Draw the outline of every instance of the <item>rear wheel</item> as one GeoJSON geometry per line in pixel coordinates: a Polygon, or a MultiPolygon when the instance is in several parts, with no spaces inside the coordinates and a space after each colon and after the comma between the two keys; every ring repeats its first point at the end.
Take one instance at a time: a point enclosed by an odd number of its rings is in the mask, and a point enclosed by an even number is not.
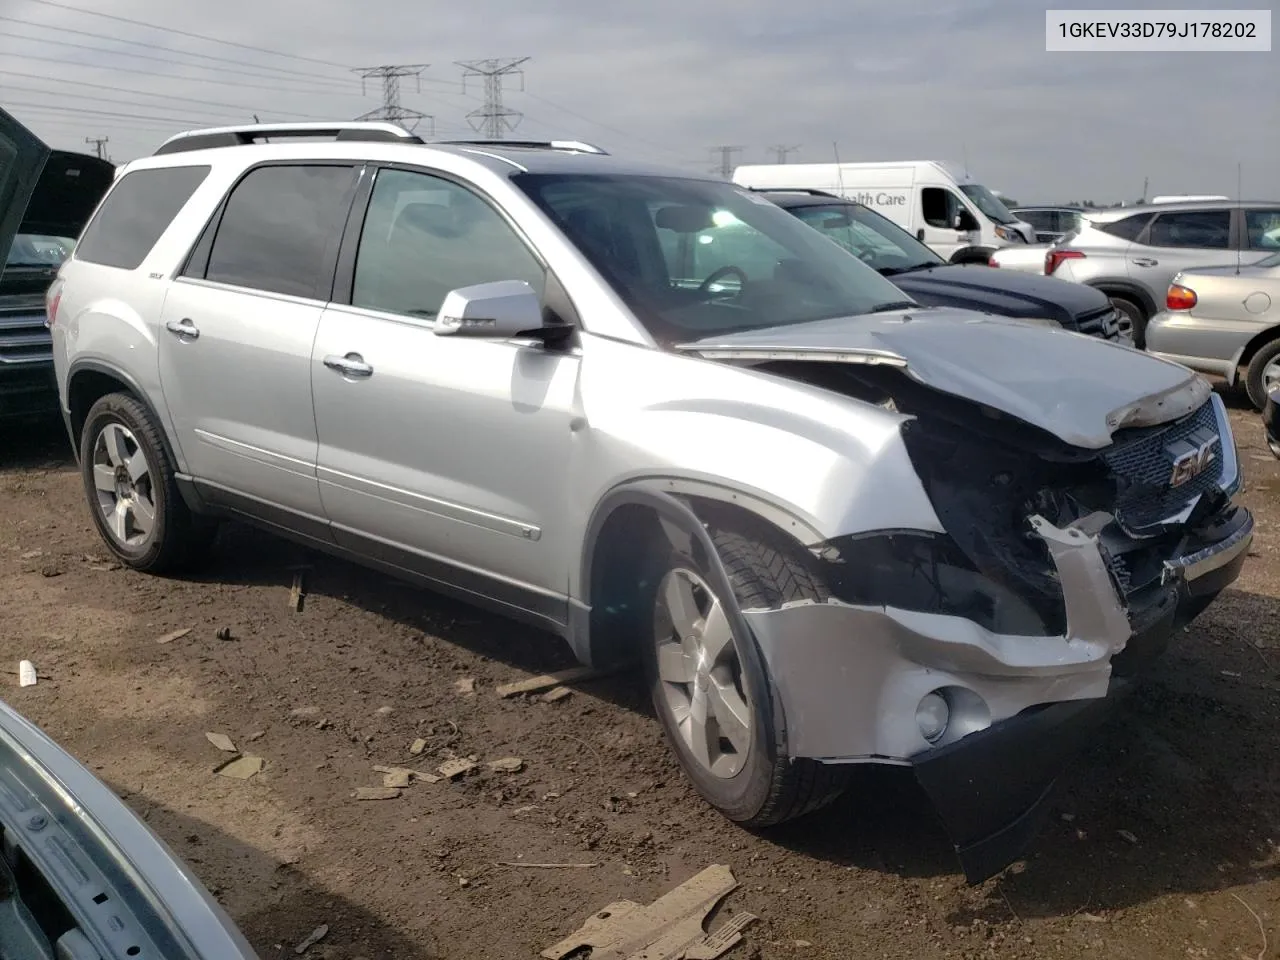
{"type": "Polygon", "coordinates": [[[128,567],[157,574],[185,567],[205,551],[217,530],[213,522],[193,514],[182,499],[160,437],[160,430],[142,404],[128,394],[114,393],[100,398],[89,410],[80,438],[81,468],[85,490],[95,524],[106,545],[128,567]]]}
{"type": "Polygon", "coordinates": [[[803,565],[786,551],[748,536],[721,531],[712,538],[730,580],[735,596],[721,596],[704,563],[682,552],[665,549],[655,555],[652,568],[652,629],[645,650],[654,707],[683,770],[701,795],[729,819],[753,828],[780,823],[824,806],[840,794],[846,780],[843,768],[787,758],[785,721],[768,678],[755,665],[761,658],[749,656],[746,646],[755,640],[735,635],[729,613],[733,606],[774,607],[791,600],[822,599],[826,593],[803,565]]]}
{"type": "Polygon", "coordinates": [[[1109,299],[1112,305],[1120,313],[1119,333],[1122,338],[1126,337],[1132,341],[1133,345],[1139,349],[1145,349],[1145,332],[1147,317],[1139,304],[1125,297],[1112,295],[1109,299]]]}
{"type": "Polygon", "coordinates": [[[1252,404],[1260,411],[1264,409],[1269,393],[1280,386],[1280,338],[1263,345],[1250,360],[1245,377],[1245,389],[1252,404]]]}

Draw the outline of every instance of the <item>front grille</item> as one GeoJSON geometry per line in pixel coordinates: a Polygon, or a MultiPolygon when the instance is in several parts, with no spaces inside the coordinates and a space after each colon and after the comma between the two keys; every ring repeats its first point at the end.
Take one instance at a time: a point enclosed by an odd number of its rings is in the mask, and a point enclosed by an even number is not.
{"type": "Polygon", "coordinates": [[[1119,337],[1120,327],[1120,317],[1116,309],[1108,303],[1106,306],[1083,315],[1077,321],[1079,332],[1109,340],[1114,340],[1119,337]]]}
{"type": "Polygon", "coordinates": [[[1117,517],[1129,530],[1142,531],[1181,511],[1191,499],[1212,489],[1219,483],[1224,468],[1222,436],[1212,401],[1206,401],[1198,410],[1179,421],[1135,432],[1103,454],[1103,458],[1120,482],[1117,517]],[[1198,450],[1207,443],[1211,460],[1202,471],[1173,487],[1175,462],[1180,457],[1198,450]]]}
{"type": "Polygon", "coordinates": [[[45,317],[43,310],[37,313],[25,312],[7,316],[0,314],[0,366],[46,362],[52,360],[52,338],[44,323],[45,317]]]}

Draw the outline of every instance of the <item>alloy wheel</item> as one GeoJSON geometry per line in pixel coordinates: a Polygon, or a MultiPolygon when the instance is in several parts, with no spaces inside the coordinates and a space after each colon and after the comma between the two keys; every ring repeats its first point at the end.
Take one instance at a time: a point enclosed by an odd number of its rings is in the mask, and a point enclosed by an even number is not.
{"type": "Polygon", "coordinates": [[[729,779],[739,773],[745,764],[752,739],[752,706],[746,691],[739,654],[724,607],[709,585],[694,571],[677,567],[666,574],[659,585],[655,606],[655,635],[657,670],[666,704],[679,735],[698,764],[718,778],[729,779]]]}
{"type": "Polygon", "coordinates": [[[144,451],[132,431],[116,421],[103,426],[94,441],[92,463],[93,486],[99,510],[111,537],[121,546],[135,549],[145,545],[155,526],[157,513],[152,472],[144,451]]]}

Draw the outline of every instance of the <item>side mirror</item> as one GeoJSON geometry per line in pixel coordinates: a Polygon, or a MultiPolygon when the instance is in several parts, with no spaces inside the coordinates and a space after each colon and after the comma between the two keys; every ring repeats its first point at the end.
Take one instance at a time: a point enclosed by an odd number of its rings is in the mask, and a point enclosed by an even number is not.
{"type": "Polygon", "coordinates": [[[966,210],[960,210],[955,216],[953,226],[957,231],[972,231],[978,229],[978,224],[970,212],[966,210]]]}
{"type": "Polygon", "coordinates": [[[520,336],[537,336],[544,328],[542,304],[533,288],[525,281],[512,280],[485,283],[454,289],[446,295],[433,327],[435,335],[505,339],[520,336]]]}

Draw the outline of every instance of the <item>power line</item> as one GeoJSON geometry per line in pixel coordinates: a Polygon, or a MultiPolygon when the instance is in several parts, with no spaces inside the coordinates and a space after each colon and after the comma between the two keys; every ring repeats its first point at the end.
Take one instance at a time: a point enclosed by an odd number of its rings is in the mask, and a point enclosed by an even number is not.
{"type": "MultiPolygon", "coordinates": [[[[55,31],[59,33],[72,34],[110,41],[118,43],[175,53],[237,65],[264,69],[308,79],[317,79],[329,82],[340,82],[334,77],[294,70],[209,54],[187,51],[178,51],[162,45],[66,27],[47,24],[8,16],[0,15],[0,20],[55,31]]],[[[44,40],[37,38],[22,38],[17,39],[33,39],[39,42],[59,42],[44,40]]]]}
{"type": "Polygon", "coordinates": [[[780,164],[784,164],[788,162],[787,158],[789,154],[798,151],[801,147],[798,145],[789,146],[785,145],[773,145],[770,149],[774,155],[776,163],[780,164]]]}
{"type": "MultiPolygon", "coordinates": [[[[221,86],[235,86],[244,88],[270,91],[275,93],[304,94],[311,92],[294,88],[286,88],[245,82],[224,77],[192,77],[157,71],[153,69],[141,69],[124,66],[90,64],[80,61],[21,53],[7,53],[3,54],[7,60],[30,60],[100,70],[130,73],[192,83],[215,83],[221,86]]],[[[359,91],[336,90],[323,92],[326,97],[340,96],[361,97],[359,91]]],[[[278,82],[286,78],[268,77],[278,82]]]]}
{"type": "MultiPolygon", "coordinates": [[[[85,50],[100,54],[129,57],[195,69],[220,70],[224,68],[203,64],[195,64],[184,61],[138,53],[131,53],[67,41],[17,35],[7,34],[12,39],[51,44],[85,50]]],[[[270,80],[279,83],[287,81],[292,82],[307,82],[313,84],[320,82],[342,86],[345,82],[339,79],[302,77],[296,78],[274,75],[267,73],[244,73],[244,75],[270,80]]]]}
{"type": "Polygon", "coordinates": [[[164,117],[124,112],[93,110],[58,106],[47,104],[39,104],[10,101],[6,101],[5,107],[19,107],[35,109],[43,111],[54,111],[87,116],[116,117],[126,119],[147,119],[182,125],[188,127],[192,126],[191,118],[164,117]]]}
{"type": "Polygon", "coordinates": [[[717,172],[725,179],[731,179],[734,167],[733,158],[736,154],[741,152],[746,148],[736,145],[720,145],[712,149],[712,154],[719,154],[719,163],[711,168],[713,172],[717,172]]]}
{"type": "Polygon", "coordinates": [[[168,33],[272,55],[305,62],[309,62],[340,69],[347,69],[342,65],[319,59],[246,44],[173,28],[79,7],[53,0],[26,0],[28,2],[126,23],[168,33]]]}
{"type": "MultiPolygon", "coordinates": [[[[82,100],[99,101],[124,107],[165,108],[167,104],[150,103],[77,93],[75,95],[77,102],[82,100]]],[[[14,91],[25,93],[33,93],[54,96],[61,96],[62,92],[58,91],[20,86],[11,86],[5,85],[5,92],[14,91]]],[[[242,107],[233,114],[225,111],[215,110],[202,110],[197,112],[209,116],[241,116],[250,108],[242,107]]]]}
{"type": "Polygon", "coordinates": [[[467,77],[482,77],[484,82],[484,104],[468,113],[465,117],[476,131],[491,139],[502,139],[506,132],[514,131],[523,117],[522,112],[505,106],[503,100],[503,77],[515,75],[520,76],[522,91],[524,87],[522,65],[531,58],[526,56],[517,58],[458,61],[456,65],[463,69],[463,88],[465,93],[467,77]]]}
{"type": "Polygon", "coordinates": [[[110,159],[106,154],[105,146],[109,141],[109,137],[93,138],[95,137],[85,137],[85,143],[94,146],[96,154],[99,159],[110,159]]]}
{"type": "MultiPolygon", "coordinates": [[[[205,98],[185,97],[172,94],[164,94],[119,87],[114,85],[94,83],[0,69],[0,75],[4,75],[62,83],[126,94],[193,103],[209,106],[225,107],[242,112],[253,110],[250,106],[209,100],[205,98]]],[[[290,111],[273,110],[273,113],[282,116],[290,116],[303,119],[327,120],[331,118],[290,111]]],[[[61,95],[61,91],[6,86],[5,90],[15,90],[61,95]]],[[[105,99],[80,94],[76,95],[82,99],[105,99]]],[[[145,106],[163,106],[160,104],[137,104],[145,106]]]]}
{"type": "MultiPolygon", "coordinates": [[[[400,79],[407,76],[419,77],[429,64],[403,64],[360,68],[352,68],[364,80],[376,78],[382,80],[383,101],[381,106],[358,116],[356,120],[384,120],[405,125],[412,131],[419,120],[428,120],[428,128],[433,136],[434,118],[424,113],[403,107],[400,101],[400,79]]],[[[420,80],[417,91],[421,91],[420,80]]]]}

